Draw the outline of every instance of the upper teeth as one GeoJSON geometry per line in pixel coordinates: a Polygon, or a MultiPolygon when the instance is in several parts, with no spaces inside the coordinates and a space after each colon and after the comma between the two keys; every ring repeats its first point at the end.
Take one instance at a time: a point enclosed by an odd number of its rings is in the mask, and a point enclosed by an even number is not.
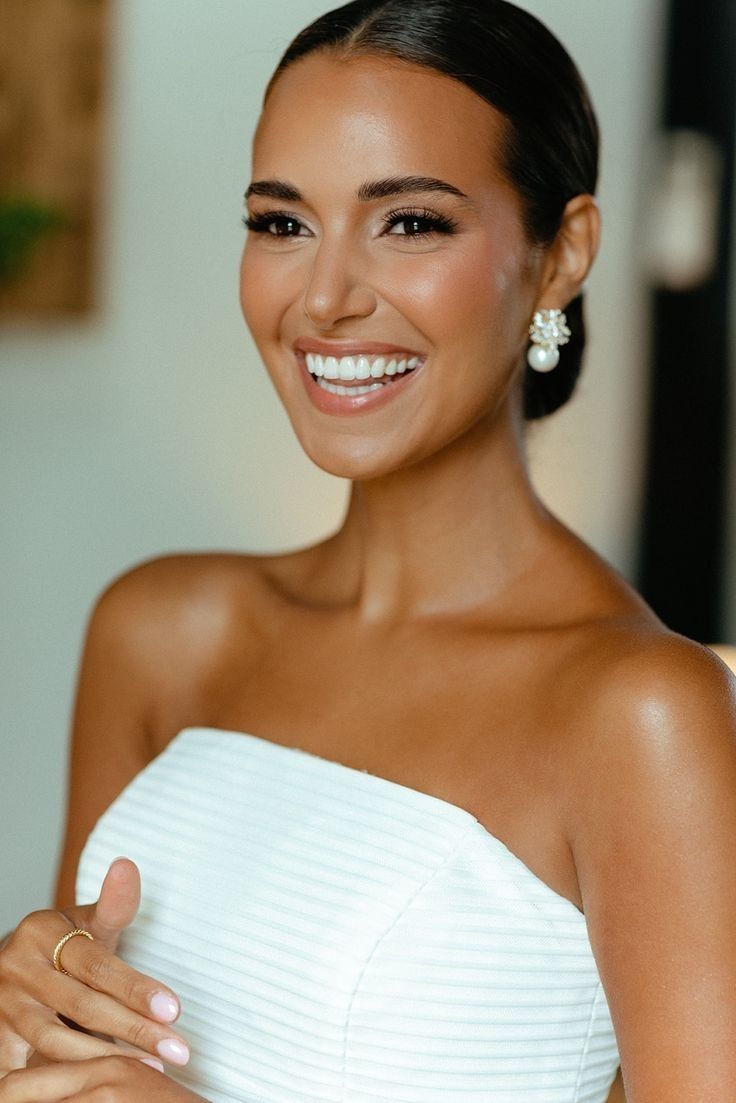
{"type": "Polygon", "coordinates": [[[417,367],[423,358],[417,356],[406,358],[360,355],[339,358],[308,352],[305,357],[307,367],[310,373],[319,378],[348,380],[378,378],[400,374],[417,367]]]}

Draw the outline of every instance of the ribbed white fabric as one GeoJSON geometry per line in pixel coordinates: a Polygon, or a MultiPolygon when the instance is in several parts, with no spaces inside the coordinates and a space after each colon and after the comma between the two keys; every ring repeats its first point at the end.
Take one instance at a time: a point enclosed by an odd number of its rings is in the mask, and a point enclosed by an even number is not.
{"type": "Polygon", "coordinates": [[[192,1043],[193,1059],[175,1078],[215,1103],[605,1103],[619,1057],[609,1013],[581,911],[541,880],[467,811],[429,794],[253,735],[210,728],[186,728],[136,777],[99,820],[84,849],[77,882],[78,902],[95,900],[110,860],[124,853],[141,867],[144,898],[135,922],[124,934],[119,953],[136,968],[168,984],[179,994],[184,1010],[176,1028],[192,1043]]]}

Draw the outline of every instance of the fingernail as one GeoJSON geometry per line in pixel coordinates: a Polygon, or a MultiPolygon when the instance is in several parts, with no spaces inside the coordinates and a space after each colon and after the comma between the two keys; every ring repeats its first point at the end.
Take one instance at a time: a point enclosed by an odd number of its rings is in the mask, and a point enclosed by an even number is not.
{"type": "Polygon", "coordinates": [[[190,1055],[188,1046],[184,1043],[176,1039],[165,1039],[158,1043],[156,1047],[157,1051],[164,1060],[179,1065],[184,1065],[189,1061],[190,1055]]]}
{"type": "Polygon", "coordinates": [[[164,1068],[163,1063],[155,1058],[140,1058],[141,1062],[152,1067],[161,1072],[164,1072],[164,1068]]]}
{"type": "Polygon", "coordinates": [[[165,992],[160,991],[153,994],[149,1002],[149,1005],[153,1016],[163,1022],[170,1023],[174,1021],[178,1016],[179,1012],[179,1007],[178,1003],[172,996],[165,992]]]}

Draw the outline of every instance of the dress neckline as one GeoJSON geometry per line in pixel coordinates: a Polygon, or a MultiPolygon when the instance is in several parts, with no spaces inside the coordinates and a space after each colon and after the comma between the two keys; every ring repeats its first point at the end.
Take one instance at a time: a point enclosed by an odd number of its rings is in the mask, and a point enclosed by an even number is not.
{"type": "Polygon", "coordinates": [[[163,753],[177,741],[192,734],[206,733],[238,739],[244,744],[248,741],[265,751],[303,756],[312,762],[326,765],[332,770],[354,778],[358,777],[371,779],[371,784],[379,783],[404,795],[411,794],[414,799],[420,799],[428,806],[442,806],[449,812],[466,818],[468,822],[473,822],[482,833],[522,868],[550,894],[569,908],[577,918],[587,923],[584,913],[572,900],[561,894],[540,877],[497,836],[488,830],[473,813],[461,806],[437,796],[382,776],[344,764],[298,747],[280,743],[245,731],[202,725],[192,725],[181,728],[170,741],[163,753]]]}

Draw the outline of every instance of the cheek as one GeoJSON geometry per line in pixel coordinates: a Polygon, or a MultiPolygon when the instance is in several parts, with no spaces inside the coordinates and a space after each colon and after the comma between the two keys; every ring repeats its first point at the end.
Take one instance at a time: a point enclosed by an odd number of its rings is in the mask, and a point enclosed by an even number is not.
{"type": "Polygon", "coordinates": [[[444,250],[434,255],[413,258],[413,266],[407,263],[394,285],[396,292],[395,302],[402,301],[406,306],[406,311],[434,344],[449,349],[453,347],[469,356],[476,350],[482,349],[485,362],[492,348],[502,357],[515,346],[520,285],[523,279],[519,251],[507,248],[501,241],[475,238],[458,248],[444,250]]]}
{"type": "Polygon", "coordinates": [[[264,303],[259,292],[259,282],[255,277],[253,258],[251,251],[246,243],[241,258],[239,276],[239,293],[241,309],[248,327],[255,337],[254,327],[262,313],[264,303]]]}
{"type": "Polygon", "coordinates": [[[241,259],[240,270],[240,305],[247,325],[257,344],[272,334],[283,308],[285,287],[283,277],[283,264],[277,264],[280,258],[262,252],[246,243],[241,259]]]}

